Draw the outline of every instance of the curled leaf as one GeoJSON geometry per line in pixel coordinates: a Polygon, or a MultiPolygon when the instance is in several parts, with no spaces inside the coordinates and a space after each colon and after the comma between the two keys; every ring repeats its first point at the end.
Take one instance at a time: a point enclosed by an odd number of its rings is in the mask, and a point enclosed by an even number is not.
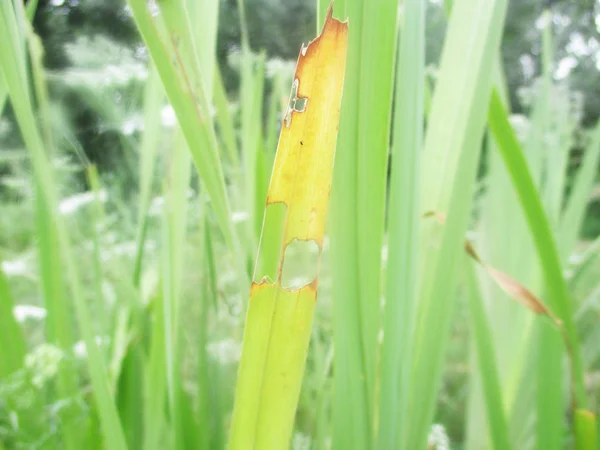
{"type": "MultiPolygon", "coordinates": [[[[466,239],[464,245],[465,252],[486,271],[498,286],[512,298],[538,315],[544,315],[548,317],[554,322],[556,326],[562,329],[562,323],[543,301],[540,299],[528,289],[516,280],[507,274],[498,270],[484,262],[479,255],[470,241],[466,239]]],[[[434,217],[440,224],[444,224],[446,219],[443,213],[432,211],[428,211],[422,217],[427,218],[434,217]]]]}

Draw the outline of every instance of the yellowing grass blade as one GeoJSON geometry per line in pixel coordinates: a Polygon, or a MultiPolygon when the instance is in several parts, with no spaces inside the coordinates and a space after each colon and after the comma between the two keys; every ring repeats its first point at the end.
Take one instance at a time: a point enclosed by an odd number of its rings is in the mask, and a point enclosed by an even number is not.
{"type": "Polygon", "coordinates": [[[322,33],[300,52],[287,113],[284,119],[267,199],[267,207],[259,252],[259,268],[269,266],[274,269],[266,273],[256,273],[250,296],[229,444],[230,450],[247,449],[288,449],[291,437],[307,352],[316,298],[317,277],[298,289],[289,289],[282,284],[282,273],[288,245],[293,241],[316,244],[319,259],[323,241],[334,159],[347,48],[347,24],[334,19],[330,8],[322,33]],[[271,231],[277,229],[269,212],[284,207],[285,213],[279,233],[271,231]],[[261,264],[264,249],[272,250],[274,243],[278,250],[271,264],[261,264]]]}

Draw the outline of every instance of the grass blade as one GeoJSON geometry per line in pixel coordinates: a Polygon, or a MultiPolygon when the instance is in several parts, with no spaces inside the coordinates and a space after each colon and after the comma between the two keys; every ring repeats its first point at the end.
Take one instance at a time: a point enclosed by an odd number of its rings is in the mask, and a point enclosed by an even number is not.
{"type": "Polygon", "coordinates": [[[339,147],[345,149],[337,155],[332,194],[331,245],[335,346],[334,361],[333,447],[337,449],[369,448],[373,445],[376,410],[376,376],[382,290],[381,256],[385,221],[385,207],[389,134],[397,36],[398,0],[387,0],[379,2],[376,8],[370,8],[364,0],[349,0],[336,5],[342,17],[347,17],[353,22],[349,36],[348,59],[340,125],[339,147]]]}
{"type": "Polygon", "coordinates": [[[423,165],[423,176],[421,180],[421,211],[448,211],[446,226],[439,230],[427,223],[422,223],[420,254],[426,255],[420,264],[419,301],[413,341],[414,355],[407,414],[408,424],[403,427],[407,430],[402,448],[410,449],[423,448],[426,444],[427,436],[434,412],[435,398],[440,381],[442,360],[453,305],[456,269],[462,241],[471,209],[471,200],[485,123],[485,113],[492,80],[492,68],[500,43],[507,2],[499,0],[491,4],[487,1],[456,0],[453,6],[443,51],[440,72],[429,117],[424,152],[427,158],[423,165]]]}
{"type": "Polygon", "coordinates": [[[140,189],[139,197],[138,226],[136,244],[136,254],[133,273],[134,286],[139,286],[143,267],[144,251],[148,221],[148,214],[154,171],[160,140],[162,125],[160,121],[160,113],[164,98],[164,94],[156,68],[150,68],[149,77],[144,90],[144,128],[139,150],[140,156],[140,179],[139,183],[140,189]]]}
{"type": "MultiPolygon", "coordinates": [[[[215,65],[213,99],[216,112],[216,118],[223,146],[226,151],[229,163],[234,171],[239,170],[240,164],[239,157],[232,116],[229,111],[229,105],[222,77],[217,65],[215,65]]],[[[237,179],[239,175],[236,171],[233,178],[237,179]]]]}
{"type": "Polygon", "coordinates": [[[496,91],[492,93],[488,118],[488,122],[510,175],[532,235],[543,270],[549,298],[549,305],[563,323],[567,331],[573,352],[575,383],[575,399],[582,408],[587,404],[583,387],[583,374],[577,336],[576,335],[571,310],[571,304],[566,284],[563,277],[555,242],[542,205],[526,162],[523,156],[520,145],[508,120],[507,114],[496,91]]]}
{"type": "Polygon", "coordinates": [[[418,193],[419,182],[420,158],[423,141],[424,111],[425,9],[427,4],[422,0],[406,0],[404,4],[403,24],[401,33],[399,58],[396,71],[396,89],[389,206],[388,217],[388,257],[386,295],[383,323],[384,340],[382,345],[379,411],[379,423],[377,441],[379,450],[398,448],[406,420],[401,416],[407,413],[406,406],[410,369],[411,349],[409,343],[416,304],[417,274],[417,251],[419,216],[418,193]]]}
{"type": "MultiPolygon", "coordinates": [[[[582,358],[572,314],[572,305],[565,280],[562,273],[558,251],[547,218],[519,144],[497,92],[493,91],[488,116],[488,122],[510,175],[532,235],[544,276],[549,305],[563,323],[570,362],[573,404],[580,408],[586,408],[587,401],[584,388],[582,358]]],[[[546,327],[541,330],[540,355],[547,357],[538,364],[539,380],[542,385],[538,385],[538,412],[543,416],[538,418],[538,448],[548,445],[555,446],[556,442],[551,442],[549,436],[556,440],[556,431],[551,426],[560,426],[562,411],[561,391],[556,388],[562,377],[561,373],[560,354],[554,355],[556,349],[561,349],[560,337],[555,330],[546,327]],[[558,392],[558,398],[550,396],[548,389],[553,392],[558,392]]]]}
{"type": "Polygon", "coordinates": [[[253,283],[246,321],[229,445],[230,450],[253,448],[283,449],[289,448],[311,330],[318,280],[316,275],[294,288],[285,285],[287,271],[300,275],[303,269],[290,266],[286,259],[290,246],[302,242],[316,245],[318,249],[310,260],[310,268],[318,267],[324,237],[326,217],[334,158],[345,64],[348,26],[332,18],[330,13],[327,17],[322,34],[301,50],[295,75],[290,104],[282,129],[268,195],[262,241],[276,240],[280,246],[278,254],[266,274],[258,266],[254,278],[260,281],[253,283]],[[266,232],[273,223],[269,211],[278,206],[286,206],[285,215],[279,236],[266,232]]]}
{"type": "Polygon", "coordinates": [[[471,323],[473,328],[478,363],[486,406],[487,421],[490,432],[492,445],[495,450],[510,450],[512,446],[509,439],[508,426],[504,409],[502,393],[498,373],[495,349],[487,315],[484,308],[483,300],[476,277],[474,268],[467,267],[469,291],[468,295],[471,323]]]}

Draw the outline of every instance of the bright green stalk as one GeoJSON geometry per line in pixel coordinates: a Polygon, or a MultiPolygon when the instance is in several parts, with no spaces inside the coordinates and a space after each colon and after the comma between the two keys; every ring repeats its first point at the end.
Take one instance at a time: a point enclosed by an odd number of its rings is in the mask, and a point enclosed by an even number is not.
{"type": "Polygon", "coordinates": [[[334,317],[335,354],[333,420],[333,449],[367,449],[373,444],[377,354],[378,350],[377,337],[380,323],[381,289],[381,254],[384,226],[385,189],[388,153],[389,131],[397,24],[398,0],[384,0],[371,9],[364,0],[349,0],[344,4],[336,5],[336,13],[342,17],[349,17],[352,22],[349,38],[348,57],[338,143],[341,150],[337,155],[332,193],[331,243],[334,317]]]}
{"type": "Polygon", "coordinates": [[[486,406],[488,427],[490,432],[492,445],[494,450],[510,450],[512,446],[509,439],[508,427],[503,402],[501,387],[498,373],[496,353],[488,318],[484,306],[474,267],[467,267],[469,291],[468,295],[471,322],[477,354],[477,360],[486,406]]]}
{"type": "MultiPolygon", "coordinates": [[[[117,326],[113,337],[115,350],[114,355],[119,355],[121,359],[116,379],[116,390],[118,394],[115,401],[119,412],[119,416],[126,436],[128,446],[135,449],[142,440],[143,430],[143,417],[138,413],[143,400],[143,385],[144,381],[143,364],[144,353],[142,345],[137,341],[130,342],[127,335],[124,342],[119,341],[124,337],[119,332],[121,327],[117,326]],[[119,349],[123,348],[124,343],[126,351],[121,354],[119,349]]],[[[122,317],[119,313],[119,318],[129,318],[128,310],[124,307],[120,312],[128,311],[122,317]]],[[[130,327],[126,327],[127,332],[134,334],[130,327]]],[[[126,321],[123,325],[130,325],[126,321]]]]}
{"type": "Polygon", "coordinates": [[[560,334],[550,324],[539,321],[535,324],[539,335],[538,357],[536,370],[537,374],[536,397],[536,449],[541,450],[562,449],[562,434],[564,381],[562,375],[562,342],[560,334]]]}
{"type": "MultiPolygon", "coordinates": [[[[381,257],[385,219],[385,206],[388,154],[397,34],[398,0],[387,0],[379,3],[376,8],[368,7],[368,2],[362,2],[363,14],[363,24],[361,42],[360,88],[355,112],[358,116],[358,128],[354,132],[358,166],[356,184],[357,219],[358,234],[356,238],[358,254],[357,267],[359,290],[359,303],[365,361],[365,370],[370,410],[375,409],[376,369],[379,350],[377,337],[379,332],[382,290],[381,257]]],[[[342,281],[334,278],[333,283],[342,281]]]]}
{"type": "MultiPolygon", "coordinates": [[[[534,292],[540,292],[541,277],[534,250],[516,195],[512,192],[510,178],[496,149],[496,145],[490,132],[487,144],[487,174],[485,180],[486,187],[484,200],[480,202],[481,208],[481,219],[478,228],[477,248],[487,261],[513,275],[522,283],[534,292]]],[[[524,445],[514,436],[523,436],[523,432],[533,415],[531,405],[534,398],[527,398],[534,393],[535,366],[527,361],[532,341],[534,316],[514,301],[489,278],[481,277],[480,282],[495,346],[498,371],[506,411],[511,420],[510,430],[513,444],[517,447],[524,445]],[[525,390],[517,395],[520,387],[525,390]]],[[[482,389],[471,389],[468,417],[469,436],[468,449],[477,449],[489,439],[487,427],[482,427],[480,416],[485,405],[482,389]]],[[[508,92],[499,60],[495,65],[494,81],[504,103],[508,104],[508,92]]],[[[480,379],[481,375],[477,372],[472,379],[480,379]]],[[[537,122],[531,126],[534,130],[539,126],[537,122]]]]}
{"type": "MultiPolygon", "coordinates": [[[[332,409],[333,435],[333,446],[335,450],[369,449],[372,441],[372,405],[369,393],[366,369],[374,360],[367,361],[364,348],[365,344],[361,322],[361,308],[359,302],[358,270],[356,266],[359,257],[357,246],[358,233],[356,204],[358,161],[355,132],[358,126],[358,118],[355,113],[358,109],[358,93],[361,85],[359,74],[361,63],[360,40],[363,28],[362,17],[362,8],[358,1],[347,1],[345,11],[337,5],[336,13],[341,17],[352,16],[352,29],[349,33],[348,50],[338,141],[338,148],[344,150],[337,153],[334,169],[330,221],[333,316],[334,344],[334,388],[332,409]]],[[[378,307],[379,295],[370,300],[378,307]]]]}
{"type": "Polygon", "coordinates": [[[497,93],[493,91],[488,116],[488,122],[506,166],[510,175],[532,235],[543,271],[547,289],[548,299],[548,304],[562,321],[567,333],[571,347],[576,388],[575,390],[578,406],[584,408],[587,402],[583,385],[583,372],[579,347],[571,312],[571,301],[562,272],[554,239],[540,199],[522,152],[520,145],[508,120],[507,114],[497,93]]]}
{"type": "Polygon", "coordinates": [[[102,357],[95,341],[91,317],[83,298],[77,267],[73,258],[69,236],[62,218],[56,211],[58,203],[56,185],[50,164],[44,150],[45,146],[36,123],[27,87],[27,80],[17,51],[20,47],[18,36],[13,32],[16,28],[14,15],[8,2],[3,2],[0,8],[0,61],[9,90],[10,99],[24,140],[29,150],[38,188],[40,205],[52,216],[57,238],[53,243],[59,247],[71,291],[80,329],[85,340],[88,356],[87,361],[92,384],[92,389],[100,418],[104,436],[108,446],[114,450],[123,450],[127,448],[123,432],[109,387],[108,379],[102,357]]]}
{"type": "Polygon", "coordinates": [[[384,339],[382,348],[380,392],[379,397],[379,421],[377,445],[380,450],[398,448],[406,420],[402,416],[408,413],[406,406],[409,389],[410,361],[410,339],[415,309],[417,282],[417,252],[419,217],[419,185],[420,157],[423,143],[424,107],[425,5],[424,0],[405,0],[399,57],[396,72],[395,120],[394,124],[388,224],[388,256],[386,298],[383,320],[384,339]]]}
{"type": "MultiPolygon", "coordinates": [[[[534,241],[544,277],[549,306],[563,323],[565,339],[568,346],[571,377],[573,402],[578,408],[585,408],[587,403],[583,381],[583,367],[580,348],[571,310],[572,306],[567,287],[563,275],[557,248],[540,199],[518,142],[497,93],[493,92],[488,121],[512,180],[534,241]]],[[[554,395],[552,391],[558,391],[558,399],[542,397],[541,392],[538,397],[537,438],[538,449],[545,445],[555,446],[548,436],[556,438],[555,432],[547,427],[559,425],[562,414],[562,390],[556,388],[562,377],[560,359],[556,360],[551,352],[556,348],[561,349],[560,335],[557,330],[551,328],[546,324],[540,324],[542,334],[540,344],[541,348],[540,353],[550,354],[550,358],[543,360],[538,359],[538,391],[542,390],[549,397],[554,395]],[[550,387],[549,382],[556,383],[550,387]]]]}
{"type": "Polygon", "coordinates": [[[456,269],[471,208],[471,200],[485,122],[485,113],[492,80],[492,69],[495,56],[498,52],[507,4],[505,0],[489,1],[456,0],[453,6],[442,56],[440,71],[429,118],[424,151],[426,157],[421,185],[421,213],[436,211],[446,214],[448,220],[442,228],[431,220],[422,223],[420,254],[426,255],[421,264],[418,314],[412,343],[414,355],[407,414],[406,434],[401,448],[419,449],[424,447],[434,412],[435,401],[441,375],[442,361],[455,297],[456,269]]]}

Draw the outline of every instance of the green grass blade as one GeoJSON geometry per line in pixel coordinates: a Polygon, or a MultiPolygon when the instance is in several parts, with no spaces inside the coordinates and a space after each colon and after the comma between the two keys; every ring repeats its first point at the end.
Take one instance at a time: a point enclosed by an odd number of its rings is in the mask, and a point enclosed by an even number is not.
{"type": "Polygon", "coordinates": [[[429,428],[433,419],[436,396],[441,376],[443,354],[453,308],[456,270],[471,208],[471,200],[485,123],[485,113],[492,80],[494,59],[498,52],[507,4],[505,0],[485,1],[456,0],[453,6],[441,60],[440,71],[429,118],[423,154],[427,156],[423,164],[423,176],[421,180],[421,212],[438,211],[447,214],[447,223],[441,228],[432,221],[422,222],[420,254],[425,255],[420,263],[419,303],[412,345],[414,354],[407,414],[406,434],[401,448],[412,449],[423,448],[426,444],[429,428]]]}
{"type": "Polygon", "coordinates": [[[568,291],[562,272],[555,242],[540,199],[517,138],[508,120],[507,114],[497,93],[493,91],[491,98],[488,120],[489,125],[512,180],[536,246],[539,260],[543,270],[549,299],[548,304],[563,322],[570,342],[574,364],[574,377],[576,400],[580,407],[584,407],[587,403],[583,386],[583,372],[579,347],[571,312],[571,303],[568,291]]]}
{"type": "Polygon", "coordinates": [[[244,204],[248,214],[248,221],[247,250],[249,255],[255,255],[262,222],[265,197],[260,198],[260,194],[257,190],[258,182],[257,176],[260,147],[263,112],[262,113],[264,82],[264,54],[259,55],[255,69],[252,56],[247,49],[242,55],[241,94],[240,93],[241,108],[242,154],[244,167],[243,171],[244,175],[244,204]],[[257,211],[256,205],[260,206],[257,211]]]}
{"type": "Polygon", "coordinates": [[[397,26],[398,0],[384,0],[371,9],[364,0],[351,0],[336,6],[337,15],[350,18],[352,23],[350,31],[344,95],[341,112],[339,148],[344,150],[337,154],[332,193],[331,250],[334,314],[335,354],[333,420],[333,449],[367,449],[373,444],[375,419],[375,385],[378,344],[377,338],[380,324],[381,274],[381,253],[385,218],[384,214],[390,119],[397,26]]]}
{"type": "MultiPolygon", "coordinates": [[[[582,358],[572,314],[572,305],[566,283],[563,276],[558,251],[540,199],[518,142],[498,95],[494,92],[491,100],[488,121],[512,180],[532,235],[543,272],[548,299],[547,303],[563,323],[569,354],[569,365],[571,376],[573,403],[580,408],[585,408],[587,403],[584,385],[582,358]]],[[[538,391],[537,444],[540,449],[548,445],[554,447],[561,435],[553,427],[560,427],[563,407],[561,390],[556,388],[562,380],[560,353],[561,349],[560,334],[543,322],[540,326],[541,337],[538,370],[538,391]]]]}
{"type": "MultiPolygon", "coordinates": [[[[356,144],[358,97],[361,82],[359,76],[361,64],[362,4],[358,1],[347,1],[344,9],[336,8],[336,14],[343,18],[350,16],[353,22],[348,38],[348,51],[338,141],[338,148],[345,150],[337,153],[334,167],[330,222],[333,315],[334,351],[334,388],[332,408],[333,438],[332,449],[369,449],[372,439],[372,406],[368,386],[366,370],[372,360],[366,361],[359,291],[357,262],[358,258],[357,238],[358,234],[356,199],[357,195],[358,159],[356,144]]],[[[322,0],[321,4],[330,2],[322,0]]],[[[378,295],[373,302],[377,303],[378,295]]]]}
{"type": "Polygon", "coordinates": [[[203,260],[205,263],[201,269],[201,277],[202,287],[199,300],[200,306],[200,314],[197,335],[197,347],[198,363],[197,386],[198,391],[196,403],[198,414],[197,434],[198,440],[196,447],[201,449],[222,448],[224,444],[224,430],[221,422],[222,412],[218,403],[210,393],[219,381],[214,375],[215,368],[207,352],[207,347],[210,337],[209,330],[212,307],[217,304],[217,284],[214,257],[210,240],[211,236],[209,229],[210,225],[207,214],[203,214],[203,221],[200,228],[200,250],[204,256],[203,260]]]}
{"type": "Polygon", "coordinates": [[[150,68],[149,77],[145,87],[144,96],[144,128],[139,150],[140,156],[140,179],[139,184],[140,188],[138,218],[138,227],[136,245],[136,253],[133,274],[134,285],[138,286],[140,282],[148,222],[148,210],[150,203],[151,190],[157,155],[160,142],[162,128],[160,111],[164,100],[164,94],[156,68],[150,68]]]}
{"type": "Polygon", "coordinates": [[[152,300],[152,332],[150,343],[147,370],[146,385],[144,386],[146,394],[144,406],[144,429],[143,448],[147,450],[159,450],[164,448],[167,444],[165,432],[167,421],[165,404],[167,400],[166,393],[166,376],[167,372],[166,363],[164,304],[161,288],[152,300]]]}
{"type": "Polygon", "coordinates": [[[419,219],[418,190],[419,186],[420,156],[423,143],[424,105],[425,15],[426,3],[422,0],[406,0],[404,4],[403,24],[401,33],[399,58],[396,71],[396,89],[389,206],[388,211],[388,261],[386,283],[386,300],[383,318],[383,328],[384,338],[382,347],[379,404],[379,422],[377,444],[380,450],[397,448],[404,433],[403,426],[406,422],[401,416],[407,413],[406,406],[410,369],[410,347],[409,342],[416,303],[417,275],[417,250],[419,219]]]}
{"type": "Polygon", "coordinates": [[[229,104],[222,77],[217,65],[215,65],[213,99],[216,112],[216,119],[224,149],[226,150],[227,154],[226,158],[228,159],[237,180],[238,177],[237,171],[240,169],[240,160],[237,145],[232,115],[229,110],[229,104]]]}
{"type": "Polygon", "coordinates": [[[137,342],[130,345],[121,363],[117,385],[116,403],[129,448],[135,448],[142,439],[143,429],[143,417],[138,413],[143,401],[143,385],[144,381],[143,364],[143,350],[137,342]]]}
{"type": "Polygon", "coordinates": [[[488,319],[484,306],[474,267],[467,267],[469,291],[468,295],[471,323],[474,335],[478,363],[486,406],[488,427],[490,432],[492,445],[495,450],[510,450],[512,446],[509,439],[508,427],[504,407],[497,366],[497,359],[494,344],[488,319]]]}

